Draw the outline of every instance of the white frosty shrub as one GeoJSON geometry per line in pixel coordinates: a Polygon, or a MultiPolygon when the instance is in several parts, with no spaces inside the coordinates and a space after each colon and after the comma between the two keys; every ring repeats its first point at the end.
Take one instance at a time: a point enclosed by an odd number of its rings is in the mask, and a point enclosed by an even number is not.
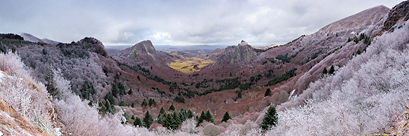
{"type": "Polygon", "coordinates": [[[38,82],[31,78],[28,71],[24,69],[24,65],[21,61],[18,55],[13,53],[3,54],[0,53],[0,72],[2,76],[0,78],[0,99],[2,99],[12,107],[15,111],[19,113],[24,117],[28,118],[29,121],[41,132],[52,135],[59,135],[58,129],[53,128],[55,122],[51,121],[51,118],[54,114],[52,105],[49,100],[49,96],[43,84],[38,82]]]}
{"type": "Polygon", "coordinates": [[[347,63],[347,65],[341,68],[332,76],[326,76],[319,80],[310,84],[310,87],[303,92],[311,96],[311,98],[302,106],[278,112],[279,116],[277,126],[267,133],[267,135],[359,135],[383,133],[391,129],[391,125],[397,121],[399,116],[403,114],[409,95],[408,85],[409,83],[409,48],[408,44],[409,38],[408,22],[404,27],[392,33],[386,34],[376,38],[373,43],[367,49],[367,51],[355,57],[347,63]]]}

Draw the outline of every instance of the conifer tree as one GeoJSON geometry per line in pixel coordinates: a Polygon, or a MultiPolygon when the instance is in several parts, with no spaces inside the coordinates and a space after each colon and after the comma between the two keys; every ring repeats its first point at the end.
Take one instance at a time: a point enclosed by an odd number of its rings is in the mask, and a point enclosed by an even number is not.
{"type": "Polygon", "coordinates": [[[159,113],[160,114],[164,114],[165,112],[164,108],[162,106],[159,113]]]}
{"type": "Polygon", "coordinates": [[[328,73],[327,69],[326,68],[325,66],[322,72],[324,75],[328,73]]]}
{"type": "Polygon", "coordinates": [[[143,126],[143,124],[140,118],[136,116],[134,120],[134,124],[133,122],[134,126],[139,126],[139,127],[143,126]]]}
{"type": "Polygon", "coordinates": [[[178,127],[177,123],[173,117],[172,113],[168,113],[170,114],[167,114],[165,120],[163,122],[163,126],[169,129],[173,129],[173,130],[178,128],[178,127]]]}
{"type": "Polygon", "coordinates": [[[166,118],[167,114],[165,113],[163,114],[159,114],[157,118],[157,123],[158,123],[163,125],[164,121],[166,118]]]}
{"type": "Polygon", "coordinates": [[[206,113],[205,118],[206,116],[206,121],[214,123],[214,120],[212,115],[209,109],[208,111],[207,109],[206,113]]]}
{"type": "Polygon", "coordinates": [[[105,97],[105,100],[110,102],[110,103],[114,104],[114,100],[112,92],[108,92],[105,97]]]}
{"type": "Polygon", "coordinates": [[[272,94],[270,93],[272,93],[270,89],[271,88],[267,88],[265,94],[265,98],[267,96],[271,96],[272,94]]]}
{"type": "Polygon", "coordinates": [[[329,71],[329,74],[334,74],[335,70],[333,65],[332,65],[329,71]]]}
{"type": "Polygon", "coordinates": [[[149,113],[149,112],[148,110],[145,114],[145,117],[143,118],[143,122],[146,128],[149,128],[153,122],[153,118],[149,113]]]}
{"type": "Polygon", "coordinates": [[[169,108],[168,112],[169,111],[172,111],[170,110],[174,111],[175,109],[174,105],[172,104],[169,108]]]}
{"type": "Polygon", "coordinates": [[[242,92],[240,90],[237,95],[238,98],[242,98],[242,92]]]}
{"type": "Polygon", "coordinates": [[[206,116],[205,112],[202,110],[200,117],[199,116],[197,126],[199,126],[199,124],[203,122],[204,119],[205,121],[206,116]]]}
{"type": "Polygon", "coordinates": [[[227,120],[231,119],[231,117],[227,111],[226,110],[225,114],[224,114],[222,119],[221,122],[227,122],[227,120]]]}
{"type": "Polygon", "coordinates": [[[128,92],[128,93],[130,96],[133,92],[131,88],[128,92]]]}
{"type": "Polygon", "coordinates": [[[173,118],[175,122],[175,125],[180,126],[178,125],[182,124],[182,122],[180,118],[179,117],[179,113],[176,111],[175,110],[172,114],[173,118]]]}
{"type": "Polygon", "coordinates": [[[156,101],[153,99],[149,99],[149,106],[157,106],[156,101]]]}
{"type": "Polygon", "coordinates": [[[186,114],[187,116],[186,110],[185,112],[184,108],[182,108],[179,113],[179,117],[182,122],[186,120],[187,119],[186,114]]]}
{"type": "Polygon", "coordinates": [[[189,109],[187,113],[187,118],[193,118],[194,116],[193,112],[189,109]]]}
{"type": "Polygon", "coordinates": [[[276,126],[276,125],[278,118],[278,114],[277,114],[275,106],[270,106],[264,116],[262,121],[259,125],[263,130],[267,130],[271,128],[272,126],[276,126]]]}
{"type": "Polygon", "coordinates": [[[141,104],[142,107],[144,107],[148,105],[147,101],[146,100],[145,98],[141,104]]]}
{"type": "Polygon", "coordinates": [[[135,120],[135,116],[133,114],[131,117],[132,120],[135,120]]]}

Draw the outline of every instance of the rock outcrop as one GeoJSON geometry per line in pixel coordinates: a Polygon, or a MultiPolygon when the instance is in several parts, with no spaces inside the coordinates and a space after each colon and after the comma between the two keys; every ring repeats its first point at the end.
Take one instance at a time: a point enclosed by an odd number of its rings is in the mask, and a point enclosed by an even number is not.
{"type": "Polygon", "coordinates": [[[150,56],[155,59],[157,59],[157,54],[155,49],[151,41],[150,40],[146,40],[138,43],[133,46],[131,51],[130,52],[127,56],[129,58],[134,59],[141,56],[142,55],[146,55],[150,56]]]}
{"type": "Polygon", "coordinates": [[[246,42],[243,40],[236,46],[228,46],[220,56],[218,59],[218,63],[227,63],[231,64],[236,63],[247,63],[251,62],[254,56],[254,52],[252,47],[246,42]]]}

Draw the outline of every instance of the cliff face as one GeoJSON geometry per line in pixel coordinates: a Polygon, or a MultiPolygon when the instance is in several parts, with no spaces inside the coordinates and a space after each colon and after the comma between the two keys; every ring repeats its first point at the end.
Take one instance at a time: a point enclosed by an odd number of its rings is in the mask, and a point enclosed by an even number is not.
{"type": "Polygon", "coordinates": [[[157,54],[155,49],[151,41],[150,40],[146,40],[138,43],[133,46],[130,52],[127,56],[128,58],[135,59],[138,57],[145,56],[150,56],[154,59],[157,59],[157,54]]]}
{"type": "Polygon", "coordinates": [[[409,1],[404,1],[402,2],[391,9],[392,10],[388,13],[387,18],[384,23],[383,31],[392,31],[397,28],[398,28],[406,22],[409,18],[409,1]]]}
{"type": "Polygon", "coordinates": [[[246,42],[245,41],[241,41],[241,43],[236,46],[230,46],[225,49],[218,59],[218,63],[227,63],[231,64],[236,63],[248,63],[252,61],[254,54],[253,48],[246,42]]]}

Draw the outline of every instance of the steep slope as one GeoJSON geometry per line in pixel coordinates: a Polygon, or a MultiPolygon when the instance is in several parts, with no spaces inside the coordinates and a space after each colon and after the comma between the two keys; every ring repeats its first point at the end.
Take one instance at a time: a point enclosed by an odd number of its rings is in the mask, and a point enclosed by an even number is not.
{"type": "Polygon", "coordinates": [[[113,56],[111,57],[121,63],[123,63],[134,68],[139,70],[140,72],[146,76],[151,77],[156,77],[154,76],[168,80],[173,79],[174,75],[177,74],[182,74],[184,73],[180,72],[168,67],[166,64],[172,61],[166,53],[160,51],[156,51],[151,41],[147,40],[148,41],[143,41],[138,43],[131,47],[122,50],[113,56]]]}
{"type": "Polygon", "coordinates": [[[250,63],[253,59],[254,56],[253,49],[248,43],[243,40],[236,46],[230,46],[224,49],[224,52],[221,54],[220,55],[217,62],[216,61],[216,65],[220,63],[223,64],[243,63],[245,64],[250,63]]]}
{"type": "Polygon", "coordinates": [[[26,33],[23,33],[19,35],[21,36],[25,39],[24,40],[36,43],[38,42],[41,43],[45,43],[53,45],[58,45],[56,44],[61,43],[59,42],[47,39],[40,39],[30,34],[26,33]]]}
{"type": "Polygon", "coordinates": [[[13,53],[7,54],[0,53],[0,63],[1,61],[0,70],[0,132],[5,135],[59,135],[60,133],[61,123],[56,120],[58,117],[54,109],[48,93],[43,84],[39,83],[32,79],[19,57],[19,56],[13,53]]]}

